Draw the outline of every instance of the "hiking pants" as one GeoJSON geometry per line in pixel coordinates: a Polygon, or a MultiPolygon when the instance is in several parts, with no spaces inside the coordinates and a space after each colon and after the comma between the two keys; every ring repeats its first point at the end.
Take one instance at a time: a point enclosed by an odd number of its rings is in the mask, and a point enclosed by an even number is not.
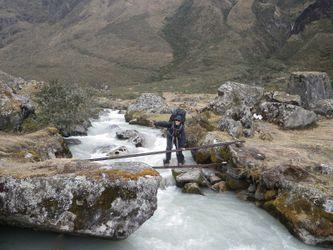
{"type": "MultiPolygon", "coordinates": [[[[178,141],[175,137],[175,139],[173,142],[173,137],[169,135],[167,135],[167,147],[166,149],[167,151],[172,150],[173,146],[173,143],[176,147],[177,150],[179,147],[179,145],[177,145],[178,141]]],[[[182,152],[182,151],[176,153],[178,163],[180,164],[184,164],[184,156],[182,152]]],[[[171,158],[171,153],[166,153],[166,162],[170,162],[171,158]]]]}

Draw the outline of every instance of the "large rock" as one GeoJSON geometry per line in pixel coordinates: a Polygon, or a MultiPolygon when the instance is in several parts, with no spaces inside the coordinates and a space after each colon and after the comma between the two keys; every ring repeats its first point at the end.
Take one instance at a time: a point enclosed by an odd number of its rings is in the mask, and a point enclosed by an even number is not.
{"type": "Polygon", "coordinates": [[[128,112],[132,112],[143,111],[153,113],[169,113],[170,111],[169,107],[165,101],[161,96],[150,93],[144,93],[137,99],[135,103],[130,105],[127,110],[128,112]]]}
{"type": "Polygon", "coordinates": [[[157,200],[156,196],[160,180],[159,173],[142,163],[121,163],[110,166],[102,166],[96,163],[75,160],[54,160],[28,165],[14,164],[10,166],[0,166],[0,224],[65,233],[101,237],[113,239],[125,239],[152,216],[157,207],[157,200]]]}
{"type": "Polygon", "coordinates": [[[333,99],[322,99],[324,100],[320,100],[315,103],[311,105],[311,110],[318,114],[325,116],[328,118],[332,118],[333,116],[333,99]]]}
{"type": "MultiPolygon", "coordinates": [[[[229,152],[227,148],[225,147],[216,147],[214,148],[209,148],[196,150],[192,150],[191,152],[193,157],[196,162],[200,164],[209,163],[220,163],[228,160],[229,156],[229,152]]],[[[225,133],[224,133],[217,131],[207,132],[197,143],[196,146],[202,146],[214,144],[223,142],[232,140],[231,139],[231,137],[225,133]]]]}
{"type": "Polygon", "coordinates": [[[317,115],[312,111],[307,110],[301,107],[289,104],[285,104],[274,102],[263,102],[259,108],[261,113],[266,120],[279,124],[282,128],[287,129],[294,129],[305,128],[313,124],[317,121],[317,115]]]}
{"type": "Polygon", "coordinates": [[[272,102],[277,102],[286,104],[290,104],[300,106],[301,104],[301,99],[299,95],[292,95],[282,91],[271,91],[273,92],[269,92],[265,93],[265,98],[266,96],[267,101],[272,102]]]}
{"type": "Polygon", "coordinates": [[[223,114],[232,107],[237,106],[244,105],[249,107],[253,107],[257,105],[262,98],[264,93],[263,88],[255,86],[248,85],[235,82],[227,82],[219,87],[218,92],[218,97],[207,106],[207,109],[212,110],[219,114],[223,114]]]}
{"type": "Polygon", "coordinates": [[[185,184],[190,183],[196,183],[199,185],[204,185],[204,180],[202,171],[199,169],[173,169],[172,172],[174,178],[176,182],[177,187],[184,187],[185,184]]]}
{"type": "Polygon", "coordinates": [[[10,131],[14,131],[19,130],[22,124],[23,120],[27,118],[30,114],[34,113],[34,107],[28,98],[15,94],[12,89],[2,82],[0,82],[0,130],[10,131]]]}
{"type": "Polygon", "coordinates": [[[145,139],[143,135],[141,134],[136,130],[120,130],[122,131],[117,131],[116,134],[117,138],[121,140],[130,140],[132,144],[133,144],[137,147],[141,147],[144,145],[145,139]]]}
{"type": "MultiPolygon", "coordinates": [[[[276,198],[268,196],[268,200],[264,204],[264,208],[281,220],[293,234],[308,244],[315,245],[333,246],[333,190],[327,186],[323,180],[316,178],[308,171],[300,167],[292,165],[279,165],[262,173],[262,181],[261,185],[270,190],[278,189],[279,191],[276,198]]],[[[267,200],[267,196],[263,199],[267,200]]]]}
{"type": "Polygon", "coordinates": [[[293,72],[290,77],[288,84],[288,93],[300,95],[302,101],[302,105],[307,108],[312,104],[322,99],[328,99],[333,97],[333,92],[331,82],[327,74],[323,72],[293,72]]]}

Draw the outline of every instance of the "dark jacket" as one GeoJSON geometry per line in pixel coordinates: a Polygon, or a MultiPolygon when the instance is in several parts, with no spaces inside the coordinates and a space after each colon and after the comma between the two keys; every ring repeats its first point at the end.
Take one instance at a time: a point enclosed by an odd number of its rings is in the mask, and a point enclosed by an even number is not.
{"type": "Polygon", "coordinates": [[[159,122],[155,122],[154,125],[158,127],[162,127],[167,128],[167,135],[168,137],[177,138],[178,141],[178,145],[176,145],[180,148],[185,148],[186,140],[184,125],[182,124],[178,126],[176,126],[174,122],[161,121],[159,122]]]}

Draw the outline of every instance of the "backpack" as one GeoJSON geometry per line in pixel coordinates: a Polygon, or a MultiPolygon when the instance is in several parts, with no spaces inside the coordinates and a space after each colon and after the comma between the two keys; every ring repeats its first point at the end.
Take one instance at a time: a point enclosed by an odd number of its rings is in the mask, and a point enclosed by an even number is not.
{"type": "Polygon", "coordinates": [[[186,120],[186,111],[184,109],[178,108],[174,110],[173,110],[169,120],[169,122],[172,122],[176,120],[174,119],[178,116],[181,116],[182,118],[182,124],[184,124],[186,120]]]}

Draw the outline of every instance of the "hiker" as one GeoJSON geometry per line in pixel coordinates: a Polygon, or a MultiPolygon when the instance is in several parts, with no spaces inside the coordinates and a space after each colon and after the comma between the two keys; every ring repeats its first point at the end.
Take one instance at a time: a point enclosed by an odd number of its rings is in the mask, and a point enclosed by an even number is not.
{"type": "MultiPolygon", "coordinates": [[[[166,150],[168,151],[172,150],[173,146],[173,144],[175,145],[176,149],[185,149],[185,145],[186,141],[184,124],[186,112],[184,110],[178,109],[171,116],[169,121],[165,121],[153,122],[153,125],[157,127],[162,127],[167,128],[167,145],[166,150]],[[177,112],[181,112],[178,115],[177,112]]],[[[179,165],[184,165],[184,156],[182,152],[183,151],[180,151],[176,153],[178,164],[179,165]]],[[[167,166],[170,164],[171,157],[171,153],[169,152],[170,153],[166,153],[166,157],[163,161],[164,165],[167,166]]]]}

